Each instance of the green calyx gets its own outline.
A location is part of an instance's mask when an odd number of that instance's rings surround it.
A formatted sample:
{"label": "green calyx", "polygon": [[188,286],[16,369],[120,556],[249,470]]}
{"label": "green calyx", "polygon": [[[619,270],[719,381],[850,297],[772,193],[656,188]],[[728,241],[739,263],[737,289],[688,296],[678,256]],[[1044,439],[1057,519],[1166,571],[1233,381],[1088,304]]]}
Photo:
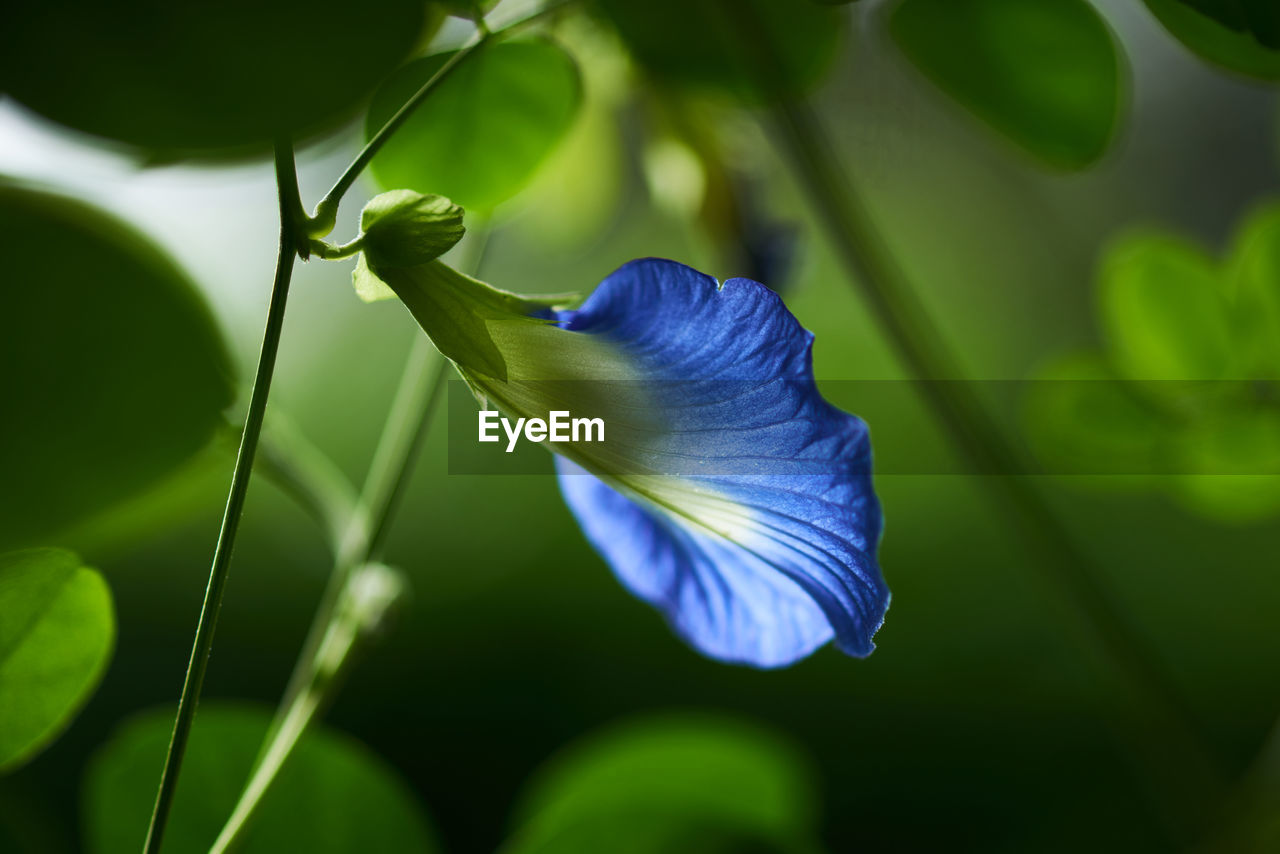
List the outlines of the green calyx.
{"label": "green calyx", "polygon": [[383,280],[388,270],[411,268],[431,262],[454,246],[464,236],[463,209],[443,196],[422,194],[409,190],[396,190],[380,194],[368,202],[361,214],[361,235],[356,241],[341,247],[331,247],[321,256],[333,259],[347,257],[359,250],[361,254],[353,274],[353,284],[359,297],[368,303],[396,295]]}
{"label": "green calyx", "polygon": [[549,349],[547,339],[563,333],[550,321],[541,317],[550,309],[571,303],[576,297],[563,295],[543,296],[525,296],[501,290],[457,272],[439,260],[412,267],[373,268],[366,264],[366,273],[375,275],[379,283],[400,298],[442,354],[451,359],[468,378],[481,376],[505,382],[513,366],[535,370],[536,354]]}
{"label": "green calyx", "polygon": [[410,190],[396,190],[378,195],[367,204],[361,213],[362,248],[373,267],[411,267],[432,261],[454,246],[464,236],[463,209],[443,196],[420,194]]}

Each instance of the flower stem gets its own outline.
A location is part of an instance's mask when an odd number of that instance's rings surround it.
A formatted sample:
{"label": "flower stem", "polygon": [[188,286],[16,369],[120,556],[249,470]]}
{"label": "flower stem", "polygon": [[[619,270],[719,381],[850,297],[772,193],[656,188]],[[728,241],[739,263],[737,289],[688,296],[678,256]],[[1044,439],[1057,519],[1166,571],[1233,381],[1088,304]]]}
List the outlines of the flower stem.
{"label": "flower stem", "polygon": [[319,710],[332,698],[361,636],[378,622],[353,616],[353,591],[365,587],[358,580],[373,567],[386,572],[375,560],[440,396],[449,362],[437,356],[426,337],[417,335],[356,512],[336,556],[333,573],[257,763],[233,811],[210,851],[218,854],[235,849],[273,781]]}
{"label": "flower stem", "polygon": [[281,222],[278,256],[262,345],[237,458],[186,675],[180,698],[174,727],[144,848],[145,854],[157,854],[160,850],[182,763],[206,671],[233,551],[261,432],[282,329],[287,299],[297,247],[295,211],[301,210],[291,141],[280,138],[275,145],[275,166]]}
{"label": "flower stem", "polygon": [[380,627],[388,611],[402,596],[405,586],[399,574],[380,563],[367,563],[348,573],[333,614],[306,670],[307,680],[301,691],[281,712],[273,731],[230,817],[210,849],[211,854],[223,854],[238,845],[260,803],[299,741],[317,715],[334,694],[360,643]]}
{"label": "flower stem", "polygon": [[[359,575],[379,566],[388,531],[443,392],[450,362],[440,356],[427,338],[419,333],[414,340],[366,478],[348,525],[335,550],[333,572],[252,773],[232,813],[211,850],[215,854],[231,851],[238,845],[269,788],[317,713],[331,700],[356,648],[359,632],[352,633],[349,603]],[[467,266],[477,271],[487,242],[488,231],[481,226],[472,229],[472,253]]]}
{"label": "flower stem", "polygon": [[[1223,789],[1222,772],[1191,714],[1160,663],[1140,639],[1091,572],[1089,560],[1040,495],[1022,476],[995,476],[982,479],[1009,519],[1011,528],[1021,533],[1042,558],[1037,564],[1064,596],[1083,640],[1114,667],[1142,719],[1126,730],[1126,739],[1140,751],[1160,792],[1166,818],[1178,833],[1194,834],[1202,829]],[[992,417],[964,383],[936,381],[952,377],[959,362],[947,350],[936,327],[900,272],[861,204],[814,115],[806,105],[784,98],[774,108],[779,145],[826,229],[838,256],[910,371],[923,382],[918,384],[928,403],[977,472],[1028,472]]]}

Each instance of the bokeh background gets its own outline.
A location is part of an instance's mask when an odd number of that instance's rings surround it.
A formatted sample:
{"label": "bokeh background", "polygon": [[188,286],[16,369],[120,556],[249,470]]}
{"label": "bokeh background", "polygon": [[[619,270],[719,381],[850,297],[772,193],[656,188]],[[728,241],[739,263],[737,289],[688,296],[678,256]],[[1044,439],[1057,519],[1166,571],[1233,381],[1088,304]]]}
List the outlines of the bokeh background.
{"label": "bokeh background", "polygon": [[[589,733],[626,719],[674,710],[705,710],[757,723],[791,742],[815,770],[819,836],[828,851],[1158,851],[1176,848],[1122,732],[1145,725],[1124,688],[1077,643],[1056,593],[975,475],[882,475],[875,482],[887,513],[882,562],[894,599],[872,657],[855,661],[830,648],[784,671],[764,672],[712,663],[684,647],[652,610],[623,592],[562,507],[548,457],[545,476],[448,476],[444,417],[433,425],[386,551],[412,582],[409,606],[353,670],[325,723],[361,739],[405,778],[449,852],[494,851],[512,830],[512,806],[536,768]],[[1159,225],[1223,252],[1244,214],[1276,193],[1280,153],[1275,89],[1205,63],[1169,35],[1141,2],[1102,0],[1095,4],[1124,48],[1125,116],[1106,155],[1083,172],[1046,168],[934,89],[886,37],[884,3],[848,7],[843,51],[811,101],[897,258],[960,359],[954,376],[985,380],[1028,380],[1066,353],[1104,347],[1095,306],[1098,261],[1111,239],[1133,225]],[[1098,480],[1040,478],[1036,483],[1096,564],[1103,585],[1170,672],[1228,771],[1240,775],[1262,749],[1280,710],[1280,515],[1202,514],[1158,490],[1118,489]],[[748,263],[699,218],[698,162],[654,130],[651,110],[608,34],[574,17],[552,29],[584,67],[586,106],[568,144],[544,166],[531,186],[495,212],[480,275],[497,286],[534,293],[585,289],[631,257],[668,256],[723,278],[748,272]],[[78,851],[84,843],[80,807],[85,768],[94,754],[131,715],[176,702],[233,458],[222,440],[127,508],[82,522],[47,543],[73,548],[108,578],[119,615],[118,647],[102,685],[63,737],[28,766],[0,780],[0,837],[9,851]],[[226,333],[242,379],[252,373],[277,239],[273,173],[266,162],[149,165],[61,129],[9,99],[0,103],[0,173],[49,185],[102,207],[147,233],[193,277]],[[298,267],[271,405],[360,482],[417,327],[397,301],[363,305],[350,289],[350,262],[312,262]],[[206,699],[277,700],[325,582],[330,561],[317,526],[266,478],[254,480],[204,694]],[[815,370],[841,407],[860,412],[835,380],[901,379],[904,371],[838,263],[785,165],[751,112],[723,110],[709,123],[750,183],[751,204],[781,248],[774,285],[815,339]],[[944,429],[909,407],[871,421],[873,442],[932,457],[951,453]],[[302,198],[316,200],[359,146],[354,125],[299,151]],[[343,207],[336,234],[355,234],[358,201],[379,191],[366,177]],[[5,419],[21,418],[23,402],[7,400]]]}

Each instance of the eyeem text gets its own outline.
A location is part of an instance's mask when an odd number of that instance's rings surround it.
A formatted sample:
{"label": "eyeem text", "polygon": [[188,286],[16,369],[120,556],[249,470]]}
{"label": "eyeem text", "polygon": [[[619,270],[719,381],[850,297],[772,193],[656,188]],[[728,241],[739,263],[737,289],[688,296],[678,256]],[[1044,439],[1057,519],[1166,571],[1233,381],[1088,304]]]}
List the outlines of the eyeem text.
{"label": "eyeem text", "polygon": [[554,410],[549,412],[549,419],[533,418],[518,418],[514,423],[493,410],[479,410],[478,415],[478,442],[493,443],[501,441],[499,426],[507,439],[506,453],[512,453],[521,435],[531,442],[603,442],[605,427],[603,418],[573,418],[568,410]]}

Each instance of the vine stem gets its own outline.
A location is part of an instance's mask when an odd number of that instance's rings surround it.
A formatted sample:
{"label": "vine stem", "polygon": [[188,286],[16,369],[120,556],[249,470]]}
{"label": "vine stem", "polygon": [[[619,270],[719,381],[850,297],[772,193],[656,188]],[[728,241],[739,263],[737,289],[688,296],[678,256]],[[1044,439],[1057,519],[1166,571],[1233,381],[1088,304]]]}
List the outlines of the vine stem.
{"label": "vine stem", "polygon": [[[233,851],[241,842],[262,801],[303,734],[334,694],[363,634],[381,617],[381,610],[355,607],[362,590],[361,575],[384,570],[380,562],[390,527],[442,395],[450,363],[439,355],[425,335],[416,334],[366,479],[346,530],[336,546],[333,572],[252,773],[236,805],[211,849],[211,854]],[[489,233],[481,227],[473,229],[472,254],[466,266],[477,273]]]}
{"label": "vine stem", "polygon": [[546,5],[536,11],[497,30],[490,30],[483,18],[476,21],[477,28],[471,39],[454,53],[393,115],[364,146],[316,207],[314,216],[309,221],[311,236],[321,236],[330,232],[336,220],[337,210],[342,198],[379,151],[431,94],[470,57],[488,43],[502,39],[574,2],[574,0],[561,0]]}
{"label": "vine stem", "polygon": [[841,261],[911,373],[923,381],[919,385],[928,405],[948,428],[953,441],[979,472],[994,473],[983,479],[1013,527],[1036,550],[1049,581],[1064,595],[1083,641],[1114,666],[1141,715],[1125,732],[1134,740],[1158,790],[1164,819],[1174,833],[1191,836],[1203,830],[1225,785],[1221,768],[1171,679],[1090,572],[1090,562],[1038,492],[1020,475],[1029,473],[988,412],[964,383],[940,381],[954,375],[959,363],[949,352],[928,314],[897,269],[809,106],[783,97],[773,109],[779,147],[817,213]]}
{"label": "vine stem", "polygon": [[295,230],[297,213],[301,208],[291,140],[281,137],[274,144],[274,162],[280,212],[280,239],[273,284],[259,358],[238,453],[179,704],[144,848],[145,854],[159,854],[206,671],[237,535],[261,433],[282,331],[285,311],[298,242]]}
{"label": "vine stem", "polygon": [[760,91],[771,102],[776,143],[827,233],[839,259],[909,371],[920,381],[921,395],[977,472],[993,474],[983,480],[1014,529],[1040,558],[1036,565],[1059,592],[1080,642],[1116,674],[1142,718],[1124,725],[1122,742],[1140,753],[1157,810],[1171,834],[1187,838],[1200,835],[1214,818],[1226,788],[1224,772],[1170,676],[1091,572],[1091,561],[1025,476],[1032,474],[969,385],[951,381],[960,366],[924,306],[902,274],[851,183],[811,107],[793,96],[768,70],[780,65],[764,23],[741,4],[720,0],[721,22],[736,34]]}

